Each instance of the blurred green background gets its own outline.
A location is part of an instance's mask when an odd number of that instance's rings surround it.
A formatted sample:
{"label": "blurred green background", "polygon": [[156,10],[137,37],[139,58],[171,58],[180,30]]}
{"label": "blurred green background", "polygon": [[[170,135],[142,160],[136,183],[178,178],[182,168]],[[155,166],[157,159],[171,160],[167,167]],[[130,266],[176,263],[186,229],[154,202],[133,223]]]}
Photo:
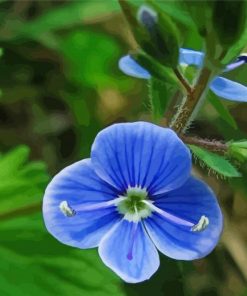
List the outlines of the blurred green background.
{"label": "blurred green background", "polygon": [[[175,264],[173,260],[161,256],[161,267],[151,280],[141,284],[131,285],[125,284],[100,261],[96,250],[79,250],[60,244],[45,229],[42,218],[41,205],[44,190],[51,176],[70,163],[89,156],[91,144],[99,130],[115,122],[143,120],[151,121],[149,113],[148,90],[146,82],[123,75],[118,68],[118,59],[136,46],[135,42],[115,0],[97,1],[6,1],[0,0],[0,39],[2,48],[0,62],[0,181],[0,295],[6,296],[23,295],[99,296],[113,295],[196,296],[247,296],[247,214],[247,191],[246,176],[232,181],[216,179],[214,175],[198,166],[194,168],[195,173],[206,180],[213,188],[217,195],[225,213],[225,229],[221,242],[214,252],[206,258],[190,263]],[[246,138],[247,128],[247,105],[217,101],[225,111],[224,115],[208,102],[204,107],[198,119],[191,127],[191,132],[204,137],[229,140]],[[180,2],[172,1],[160,1],[160,5],[177,23],[182,34],[184,47],[200,49],[202,42],[191,19],[181,8]],[[247,65],[230,72],[227,76],[247,84]]]}

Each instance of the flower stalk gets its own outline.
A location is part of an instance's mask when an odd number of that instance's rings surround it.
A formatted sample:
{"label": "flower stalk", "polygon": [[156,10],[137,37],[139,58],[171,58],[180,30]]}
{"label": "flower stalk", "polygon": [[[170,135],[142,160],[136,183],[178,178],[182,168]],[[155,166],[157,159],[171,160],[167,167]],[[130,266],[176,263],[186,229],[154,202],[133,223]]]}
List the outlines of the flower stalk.
{"label": "flower stalk", "polygon": [[191,88],[190,86],[185,84],[184,81],[187,83],[182,76],[182,75],[176,71],[177,76],[186,89],[187,90],[187,94],[177,112],[170,125],[172,129],[179,133],[184,132],[187,127],[191,121],[195,116],[199,110],[202,103],[203,103],[205,95],[205,91],[206,91],[209,83],[215,74],[212,70],[205,66],[202,70],[194,87]]}
{"label": "flower stalk", "polygon": [[197,137],[191,136],[187,136],[183,134],[179,134],[180,138],[187,144],[195,145],[199,147],[203,148],[221,155],[225,155],[226,154],[228,150],[228,146],[227,144],[220,141],[214,140],[205,139]]}

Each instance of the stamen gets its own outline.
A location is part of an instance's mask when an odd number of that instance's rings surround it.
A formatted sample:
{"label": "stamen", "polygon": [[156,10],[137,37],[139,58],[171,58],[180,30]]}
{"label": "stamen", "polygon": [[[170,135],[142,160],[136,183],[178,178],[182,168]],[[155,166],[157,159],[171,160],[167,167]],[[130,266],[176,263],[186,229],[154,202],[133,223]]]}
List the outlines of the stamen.
{"label": "stamen", "polygon": [[204,215],[202,215],[198,223],[196,224],[193,223],[184,219],[178,217],[167,212],[163,210],[162,210],[154,205],[149,201],[145,200],[141,201],[146,204],[150,207],[150,209],[158,213],[166,219],[170,221],[179,225],[187,226],[191,228],[191,231],[195,232],[199,232],[205,230],[209,224],[209,218]]}
{"label": "stamen", "polygon": [[163,210],[162,210],[154,205],[149,201],[144,200],[141,202],[143,202],[149,206],[152,210],[158,213],[165,218],[170,221],[177,224],[185,226],[193,227],[194,225],[194,223],[188,221],[171,214]]}
{"label": "stamen", "polygon": [[73,217],[76,213],[76,211],[72,208],[70,206],[67,201],[62,201],[59,205],[59,207],[62,213],[67,217]]}
{"label": "stamen", "polygon": [[191,228],[191,231],[195,232],[199,232],[205,230],[209,224],[209,220],[208,217],[207,217],[204,215],[202,215],[198,223]]}
{"label": "stamen", "polygon": [[133,250],[135,239],[136,241],[137,233],[138,223],[134,222],[133,221],[131,232],[131,236],[129,248],[127,255],[127,259],[130,260],[134,259],[133,258]]}
{"label": "stamen", "polygon": [[67,201],[63,201],[59,204],[59,208],[63,214],[67,217],[72,217],[76,215],[76,213],[80,212],[81,211],[88,211],[101,209],[113,206],[117,206],[125,197],[119,197],[117,198],[109,201],[103,202],[98,202],[94,204],[77,206],[75,211],[68,203]]}
{"label": "stamen", "polygon": [[122,196],[115,199],[109,201],[103,202],[98,202],[93,204],[85,205],[80,206],[75,209],[78,211],[88,211],[101,209],[113,206],[117,206],[119,203],[125,199],[125,197],[122,197]]}

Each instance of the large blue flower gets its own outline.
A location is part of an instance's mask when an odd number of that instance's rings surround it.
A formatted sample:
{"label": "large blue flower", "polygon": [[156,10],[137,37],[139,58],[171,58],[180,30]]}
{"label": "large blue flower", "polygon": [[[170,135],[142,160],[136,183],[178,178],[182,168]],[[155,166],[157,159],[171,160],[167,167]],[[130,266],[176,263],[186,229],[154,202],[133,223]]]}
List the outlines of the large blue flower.
{"label": "large blue flower", "polygon": [[[210,85],[210,89],[217,95],[222,98],[229,100],[241,102],[247,102],[247,87],[241,84],[222,77],[217,77],[212,80]],[[150,73],[145,69],[138,64],[131,56],[128,55],[123,57],[119,60],[119,68],[126,74],[138,78],[146,79],[150,79],[151,77]],[[202,52],[186,49],[180,48],[179,64],[184,65],[193,65],[199,68],[203,67],[204,57],[204,53]],[[245,55],[241,55],[234,63],[228,65],[224,71],[230,71],[242,65],[247,62],[247,58]]]}
{"label": "large blue flower", "polygon": [[206,184],[191,176],[191,156],[189,150],[171,129],[159,127],[150,123],[137,122],[129,123],[115,124],[101,131],[97,136],[93,144],[90,159],[85,159],[67,167],[55,176],[46,189],[43,204],[44,221],[49,232],[61,242],[81,249],[99,247],[99,254],[104,263],[127,282],[135,283],[149,279],[159,266],[159,257],[157,249],[164,254],[174,259],[191,260],[203,257],[212,251],[219,239],[222,229],[222,215],[216,199],[213,193]]}

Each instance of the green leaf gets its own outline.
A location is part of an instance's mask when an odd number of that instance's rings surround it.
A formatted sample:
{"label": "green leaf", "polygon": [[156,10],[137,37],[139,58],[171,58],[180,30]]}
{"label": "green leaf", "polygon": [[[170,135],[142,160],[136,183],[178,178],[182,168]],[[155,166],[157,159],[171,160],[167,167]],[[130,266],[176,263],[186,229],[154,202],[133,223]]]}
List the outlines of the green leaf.
{"label": "green leaf", "polygon": [[125,294],[121,288],[122,282],[114,273],[103,264],[99,257],[96,249],[90,250],[82,250],[64,245],[53,238],[46,230],[40,213],[34,213],[23,217],[17,217],[9,220],[1,221],[0,226],[1,237],[0,256],[1,265],[0,266],[0,294],[11,296],[31,295],[44,296],[51,295],[70,296],[72,295],[77,296],[81,295],[86,296],[124,296]]}
{"label": "green leaf", "polygon": [[136,51],[138,52],[133,52],[130,54],[133,59],[140,65],[147,70],[148,70],[151,75],[152,76],[158,79],[168,83],[177,85],[179,82],[172,69],[168,67],[163,66],[150,56],[141,51]]}
{"label": "green leaf", "polygon": [[24,145],[21,145],[6,154],[0,158],[0,177],[1,179],[7,176],[10,176],[16,173],[21,166],[27,161],[29,154],[30,151],[28,147]]}
{"label": "green leaf", "polygon": [[227,64],[237,57],[242,51],[246,46],[247,42],[247,26],[246,26],[244,31],[242,35],[239,39],[239,40],[234,43],[233,45],[228,51],[222,62],[225,66]]}
{"label": "green leaf", "polygon": [[211,92],[209,92],[208,97],[208,99],[210,103],[215,109],[223,120],[229,124],[229,125],[235,129],[239,129],[238,128],[237,124],[235,120],[232,116],[229,111],[219,99]]}
{"label": "green leaf", "polygon": [[151,105],[152,111],[152,115],[155,122],[157,122],[163,118],[167,107],[170,100],[168,94],[167,89],[167,85],[161,81],[154,78],[149,79],[149,94]]}
{"label": "green leaf", "polygon": [[213,23],[213,27],[217,34],[219,40],[223,48],[228,48],[232,45],[239,40],[243,33],[246,25],[247,9],[247,5],[246,1],[225,1],[227,0],[221,1],[217,0],[213,2],[213,18],[212,16]]}
{"label": "green leaf", "polygon": [[184,9],[182,1],[157,1],[156,4],[173,19],[177,23],[179,23],[187,27],[188,28],[192,29],[194,28],[194,24],[188,12]]}
{"label": "green leaf", "polygon": [[183,3],[184,3],[186,8],[197,27],[199,34],[204,37],[207,33],[207,29],[209,25],[210,18],[212,13],[211,8],[208,1],[200,0],[202,1],[192,1],[184,0]]}
{"label": "green leaf", "polygon": [[195,157],[202,161],[206,166],[214,171],[219,174],[225,177],[240,177],[241,175],[233,165],[226,159],[224,157],[208,151],[202,148],[198,147],[194,145],[189,145],[189,147],[192,151]]}
{"label": "green leaf", "polygon": [[23,207],[39,203],[44,192],[45,187],[48,183],[49,177],[46,171],[46,167],[44,163],[37,161],[31,162],[26,164],[28,158],[29,152],[29,148],[23,145],[14,149],[0,158],[0,176],[1,180],[0,185],[0,216],[3,215],[20,207]]}

